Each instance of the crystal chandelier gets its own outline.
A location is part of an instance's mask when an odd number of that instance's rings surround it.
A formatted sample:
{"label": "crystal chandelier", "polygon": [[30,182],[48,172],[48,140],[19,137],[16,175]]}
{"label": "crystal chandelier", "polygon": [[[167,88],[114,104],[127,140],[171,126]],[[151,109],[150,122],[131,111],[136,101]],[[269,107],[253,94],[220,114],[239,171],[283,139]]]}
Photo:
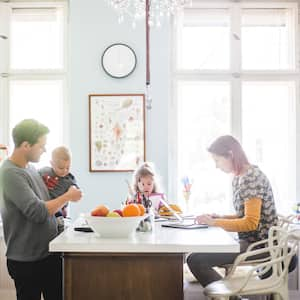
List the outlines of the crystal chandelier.
{"label": "crystal chandelier", "polygon": [[192,0],[106,0],[111,7],[116,11],[118,15],[118,19],[119,23],[123,22],[125,15],[129,15],[132,19],[132,24],[134,28],[136,25],[136,21],[141,19],[145,19],[146,29],[146,94],[146,107],[149,111],[152,107],[152,98],[150,84],[150,27],[154,25],[155,26],[159,27],[161,23],[161,18],[165,17],[169,17],[170,15],[174,15],[181,10],[184,6],[188,5],[192,6]]}
{"label": "crystal chandelier", "polygon": [[[192,0],[150,0],[150,5],[149,26],[160,26],[162,17],[173,15],[184,6],[190,4],[191,5]],[[135,26],[137,21],[145,17],[145,12],[146,0],[106,0],[106,2],[116,10],[118,14],[118,19],[119,23],[123,22],[125,15],[128,15],[132,18],[133,26]]]}

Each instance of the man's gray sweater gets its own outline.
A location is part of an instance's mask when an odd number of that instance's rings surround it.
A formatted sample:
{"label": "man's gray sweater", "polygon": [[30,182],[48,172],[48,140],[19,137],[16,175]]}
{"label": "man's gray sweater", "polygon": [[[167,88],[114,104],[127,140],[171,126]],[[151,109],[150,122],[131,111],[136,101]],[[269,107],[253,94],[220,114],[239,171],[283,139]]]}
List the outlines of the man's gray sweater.
{"label": "man's gray sweater", "polygon": [[50,199],[47,189],[42,179],[33,166],[29,166],[25,168],[18,167],[9,160],[5,160],[0,169],[0,204],[1,214],[3,222],[4,236],[7,247],[6,255],[8,259],[19,261],[36,261],[44,258],[49,255],[48,248],[48,244],[57,234],[57,224],[54,216],[50,216],[44,202]]}

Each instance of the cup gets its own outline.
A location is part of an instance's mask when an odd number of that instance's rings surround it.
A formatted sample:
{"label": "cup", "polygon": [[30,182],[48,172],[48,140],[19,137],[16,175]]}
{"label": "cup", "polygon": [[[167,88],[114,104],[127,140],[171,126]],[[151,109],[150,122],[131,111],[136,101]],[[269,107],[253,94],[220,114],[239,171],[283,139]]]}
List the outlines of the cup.
{"label": "cup", "polygon": [[185,201],[186,211],[187,213],[189,210],[189,202],[191,194],[191,191],[183,191],[183,197]]}
{"label": "cup", "polygon": [[183,196],[186,202],[188,202],[190,198],[191,194],[191,192],[189,191],[183,191]]}

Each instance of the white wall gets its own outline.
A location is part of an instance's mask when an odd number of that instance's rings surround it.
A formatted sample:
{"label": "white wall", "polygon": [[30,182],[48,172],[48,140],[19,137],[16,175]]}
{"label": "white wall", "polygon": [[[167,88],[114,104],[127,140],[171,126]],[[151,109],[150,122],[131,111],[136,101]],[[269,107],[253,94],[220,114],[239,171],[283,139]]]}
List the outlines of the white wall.
{"label": "white wall", "polygon": [[[126,17],[125,22],[120,25],[117,20],[117,14],[102,0],[70,0],[70,13],[69,22],[70,28],[69,61],[70,79],[69,86],[70,108],[70,144],[73,155],[72,170],[84,192],[84,196],[81,202],[71,206],[71,214],[74,218],[81,212],[88,212],[95,206],[99,204],[106,204],[113,208],[117,208],[126,197],[127,189],[124,178],[131,179],[132,173],[113,173],[107,172],[89,173],[88,94],[123,93],[145,93],[145,76],[146,72],[145,61],[145,27],[144,20],[138,23],[134,30],[130,18]],[[168,113],[169,77],[169,63],[170,59],[168,41],[170,37],[169,26],[164,25],[158,29],[151,29],[151,81],[153,101],[153,109],[146,112],[146,159],[154,162],[163,179],[162,183],[165,188],[167,187],[168,167],[167,163],[168,157],[167,135]],[[120,79],[114,79],[105,74],[100,65],[101,56],[105,48],[115,42],[122,42],[129,45],[135,50],[138,60],[136,70],[128,78]]]}

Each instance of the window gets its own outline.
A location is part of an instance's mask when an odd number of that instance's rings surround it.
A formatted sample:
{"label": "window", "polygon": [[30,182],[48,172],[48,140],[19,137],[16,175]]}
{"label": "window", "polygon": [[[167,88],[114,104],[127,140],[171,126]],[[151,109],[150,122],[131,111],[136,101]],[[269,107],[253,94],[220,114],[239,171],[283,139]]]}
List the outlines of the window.
{"label": "window", "polygon": [[233,134],[241,141],[251,163],[259,165],[271,181],[278,210],[284,213],[290,212],[297,198],[296,191],[296,130],[297,92],[299,84],[299,67],[297,63],[297,3],[246,3],[198,4],[194,2],[193,6],[185,9],[183,15],[174,22],[173,57],[173,89],[174,101],[170,102],[170,137],[170,174],[177,174],[169,179],[169,197],[176,200],[184,207],[183,186],[180,179],[184,176],[189,176],[193,181],[189,207],[198,213],[205,212],[230,213],[232,208],[231,199],[231,177],[216,169],[210,155],[206,150],[213,140],[222,134]]}
{"label": "window", "polygon": [[292,9],[286,8],[246,8],[241,11],[242,16],[242,65],[243,69],[254,70],[264,69],[267,70],[291,70],[295,69],[295,24],[294,13]]}
{"label": "window", "polygon": [[181,37],[177,39],[177,47],[179,54],[177,57],[177,63],[180,69],[212,69],[229,69],[229,46],[230,24],[229,9],[209,9],[205,10],[201,9],[187,9],[185,12],[184,26],[178,27],[178,33]]}
{"label": "window", "polygon": [[[199,201],[193,203],[194,209],[202,211],[210,206],[212,210],[218,201],[221,206],[225,199],[223,191],[227,189],[228,182],[220,172],[217,172],[208,156],[206,149],[208,144],[214,136],[224,134],[230,130],[230,86],[228,82],[218,81],[214,82],[210,81],[189,81],[179,80],[177,93],[178,97],[178,132],[177,148],[178,152],[178,174],[187,175],[191,176],[194,181],[194,185],[192,189],[192,196],[197,195]],[[219,189],[215,189],[214,185],[222,186],[221,193]],[[204,185],[210,193],[203,190]],[[209,178],[215,178],[214,183]]]}
{"label": "window", "polygon": [[13,8],[11,18],[11,40],[10,63],[11,70],[63,70],[64,66],[64,56],[63,16],[63,12],[62,8],[24,8]]}
{"label": "window", "polygon": [[295,176],[296,172],[295,153],[296,146],[295,121],[295,114],[296,110],[295,101],[295,81],[270,81],[266,82],[262,81],[244,81],[242,87],[242,129],[243,143],[250,161],[258,165],[268,176],[272,183],[272,187],[276,197],[276,206],[280,211],[284,211],[287,203],[289,209],[293,208],[290,199],[296,199],[295,188]]}
{"label": "window", "polygon": [[66,82],[67,78],[66,53],[66,6],[63,2],[49,3],[22,3],[15,2],[10,4],[6,4],[6,14],[8,18],[9,29],[7,59],[9,63],[6,70],[7,76],[1,80],[4,93],[4,107],[7,117],[3,120],[10,125],[6,129],[6,136],[3,138],[4,142],[9,144],[9,148],[13,150],[13,144],[11,138],[11,131],[15,124],[26,118],[35,118],[49,127],[50,131],[47,144],[47,153],[42,156],[40,165],[44,165],[49,163],[51,149],[58,145],[66,142],[66,118],[63,112],[66,108]]}

